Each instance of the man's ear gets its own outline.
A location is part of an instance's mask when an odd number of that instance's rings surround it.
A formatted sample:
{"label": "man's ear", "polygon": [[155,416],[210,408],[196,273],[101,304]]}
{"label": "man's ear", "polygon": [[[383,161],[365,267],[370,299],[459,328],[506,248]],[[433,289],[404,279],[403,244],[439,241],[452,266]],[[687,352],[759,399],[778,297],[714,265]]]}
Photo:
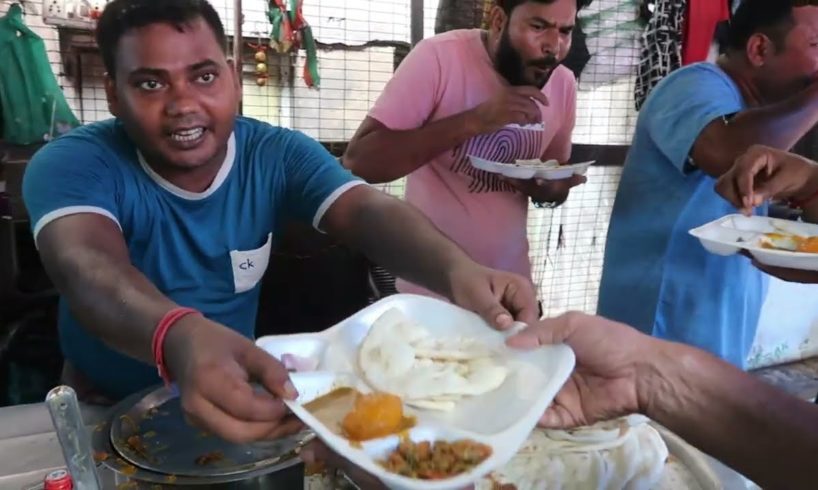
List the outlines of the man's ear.
{"label": "man's ear", "polygon": [[497,35],[500,34],[507,23],[508,17],[501,6],[495,4],[491,9],[489,15],[489,22],[488,27],[491,32]]}
{"label": "man's ear", "polygon": [[756,68],[762,67],[770,56],[774,55],[776,51],[776,48],[773,42],[767,35],[760,33],[754,33],[748,40],[745,50],[746,57],[751,65]]}
{"label": "man's ear", "polygon": [[105,73],[104,86],[109,112],[115,117],[119,117],[120,108],[120,104],[116,89],[116,81],[109,73]]}

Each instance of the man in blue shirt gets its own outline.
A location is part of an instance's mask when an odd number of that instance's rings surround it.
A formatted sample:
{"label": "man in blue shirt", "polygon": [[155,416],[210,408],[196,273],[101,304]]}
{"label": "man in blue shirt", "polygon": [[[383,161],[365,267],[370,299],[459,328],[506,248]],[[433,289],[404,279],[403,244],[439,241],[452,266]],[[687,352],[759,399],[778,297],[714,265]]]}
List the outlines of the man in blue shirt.
{"label": "man in blue shirt", "polygon": [[[115,0],[107,5],[98,24],[97,39],[107,71],[106,94],[115,119],[82,127],[46,145],[31,161],[24,180],[24,194],[40,254],[62,297],[59,326],[70,382],[114,400],[159,381],[154,364],[163,356],[167,371],[180,389],[182,406],[190,419],[228,440],[244,441],[284,434],[294,429],[281,398],[295,396],[284,366],[252,344],[261,277],[284,220],[296,218],[334,235],[399,274],[423,284],[464,307],[476,311],[498,328],[508,327],[513,320],[536,321],[536,306],[532,284],[524,278],[480,267],[408,205],[366,186],[346,170],[317,143],[302,134],[235,115],[240,95],[240,81],[232,62],[226,59],[224,29],[213,7],[204,0]],[[178,318],[156,350],[154,334],[182,305],[201,311]],[[255,393],[249,381],[260,381],[270,393]]]}
{"label": "man in blue shirt", "polygon": [[[818,70],[818,6],[798,6],[798,1],[744,0],[732,20],[726,52],[715,64],[697,64],[675,71],[654,89],[641,111],[613,209],[606,251],[597,313],[634,326],[644,332],[704,348],[738,366],[743,366],[754,337],[761,307],[766,292],[767,278],[744,257],[710,255],[687,231],[736,210],[717,195],[714,189],[715,179],[728,170],[736,158],[756,142],[787,150],[818,122],[818,84],[813,83]],[[766,215],[765,206],[756,211]]]}

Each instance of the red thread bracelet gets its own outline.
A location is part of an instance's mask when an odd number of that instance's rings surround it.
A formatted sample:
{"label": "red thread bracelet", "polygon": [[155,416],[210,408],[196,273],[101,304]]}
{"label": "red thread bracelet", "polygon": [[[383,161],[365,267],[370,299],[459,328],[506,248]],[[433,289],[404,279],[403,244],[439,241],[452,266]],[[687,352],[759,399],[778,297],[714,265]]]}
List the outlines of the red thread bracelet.
{"label": "red thread bracelet", "polygon": [[170,328],[181,318],[189,314],[200,314],[200,312],[192,308],[182,307],[177,307],[167,312],[159,322],[153,334],[152,341],[152,351],[159,375],[167,387],[171,382],[165,363],[163,350],[165,338]]}
{"label": "red thread bracelet", "polygon": [[791,208],[798,209],[802,209],[808,204],[809,204],[818,198],[818,190],[816,192],[801,200],[791,199],[788,200],[788,204]]}

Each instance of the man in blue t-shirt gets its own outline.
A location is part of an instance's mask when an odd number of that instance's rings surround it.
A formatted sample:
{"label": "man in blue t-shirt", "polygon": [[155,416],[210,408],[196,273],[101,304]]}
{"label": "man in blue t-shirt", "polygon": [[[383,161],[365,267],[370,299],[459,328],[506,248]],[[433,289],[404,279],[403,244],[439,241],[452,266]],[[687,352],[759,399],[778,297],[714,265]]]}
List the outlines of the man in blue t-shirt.
{"label": "man in blue t-shirt", "polygon": [[[97,39],[107,71],[106,96],[115,119],[82,127],[46,145],[32,160],[25,175],[24,194],[40,254],[62,297],[59,325],[68,381],[85,393],[98,393],[113,401],[159,381],[155,364],[163,356],[169,377],[177,383],[187,417],[228,440],[244,441],[284,434],[294,429],[281,398],[295,396],[283,365],[253,345],[253,327],[259,299],[259,282],[267,266],[269,254],[286,219],[301,219],[363,251],[374,261],[477,312],[498,328],[507,328],[513,320],[536,321],[536,304],[532,284],[521,277],[478,266],[412,207],[361,183],[316,142],[305,135],[235,115],[240,97],[240,79],[225,54],[224,28],[212,6],[203,0],[115,0],[107,4],[98,24]],[[170,325],[182,305],[200,311],[175,320],[162,343],[159,325]],[[273,395],[255,392],[249,381],[260,381]]]}
{"label": "man in blue t-shirt", "polygon": [[[754,338],[768,278],[753,267],[748,259],[741,256],[723,257],[709,254],[687,231],[736,211],[730,204],[720,198],[714,190],[715,179],[728,170],[736,158],[756,142],[787,150],[818,122],[818,84],[813,82],[818,71],[818,6],[798,6],[796,1],[744,0],[732,19],[726,53],[714,64],[697,64],[677,70],[656,86],[640,112],[633,142],[624,168],[611,218],[597,313],[634,326],[647,333],[703,348],[738,366],[743,366]],[[756,211],[766,215],[766,206]]]}

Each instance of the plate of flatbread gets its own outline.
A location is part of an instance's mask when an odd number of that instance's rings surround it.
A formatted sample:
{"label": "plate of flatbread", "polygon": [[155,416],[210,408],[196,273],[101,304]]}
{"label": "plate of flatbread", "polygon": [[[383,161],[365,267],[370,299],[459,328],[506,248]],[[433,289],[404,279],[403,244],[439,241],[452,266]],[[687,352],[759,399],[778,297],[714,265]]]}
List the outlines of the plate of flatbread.
{"label": "plate of flatbread", "polygon": [[397,294],[383,299],[322,333],[259,337],[256,344],[292,369],[291,378],[299,392],[299,398],[287,405],[324,443],[392,488],[407,489],[454,489],[466,487],[508,462],[521,447],[574,368],[575,356],[566,345],[545,346],[527,352],[507,348],[504,334],[493,329],[476,314],[440,300],[422,296]]}
{"label": "plate of flatbread", "polygon": [[488,160],[470,154],[469,158],[473,167],[491,173],[502,175],[509,178],[525,180],[535,178],[547,180],[563,180],[575,175],[584,175],[588,169],[595,161],[584,162],[569,164],[560,164],[557,160],[523,159],[518,159],[512,162],[506,163]]}

